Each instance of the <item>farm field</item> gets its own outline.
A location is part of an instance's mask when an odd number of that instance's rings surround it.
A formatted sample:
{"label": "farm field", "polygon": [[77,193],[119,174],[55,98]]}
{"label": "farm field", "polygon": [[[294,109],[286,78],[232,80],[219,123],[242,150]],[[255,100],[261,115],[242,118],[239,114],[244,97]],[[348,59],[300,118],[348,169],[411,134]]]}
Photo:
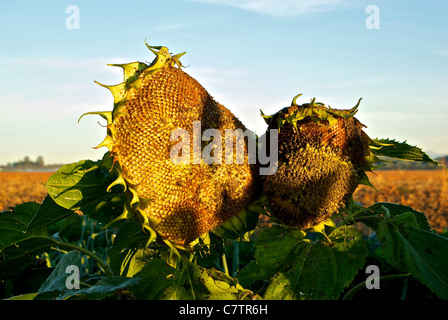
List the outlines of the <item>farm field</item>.
{"label": "farm field", "polygon": [[[377,191],[370,187],[362,186],[358,187],[354,195],[354,199],[365,206],[369,206],[377,202],[391,202],[409,206],[415,209],[426,213],[431,226],[440,233],[444,228],[448,228],[448,173],[443,170],[384,170],[369,175],[370,180],[377,189]],[[44,198],[46,194],[45,187],[41,184],[48,180],[52,172],[0,172],[0,211],[6,210],[10,207],[26,201],[36,201],[41,202]]]}
{"label": "farm field", "polygon": [[379,191],[375,191],[373,188],[363,185],[358,187],[354,194],[354,199],[366,206],[370,206],[377,202],[391,202],[409,206],[416,210],[426,213],[431,227],[438,232],[442,232],[446,227],[448,230],[448,173],[444,170],[441,169],[437,170],[392,170],[376,171],[375,174],[368,174],[370,180],[372,184]]}
{"label": "farm field", "polygon": [[6,210],[10,207],[28,201],[33,201],[42,202],[46,194],[46,190],[43,185],[48,179],[51,176],[52,172],[0,172],[0,211]]}

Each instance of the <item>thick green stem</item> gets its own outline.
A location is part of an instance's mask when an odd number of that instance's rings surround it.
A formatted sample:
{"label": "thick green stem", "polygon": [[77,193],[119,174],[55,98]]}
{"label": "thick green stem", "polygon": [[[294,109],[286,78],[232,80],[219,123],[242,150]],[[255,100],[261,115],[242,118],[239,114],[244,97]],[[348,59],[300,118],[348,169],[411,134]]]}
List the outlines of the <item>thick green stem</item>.
{"label": "thick green stem", "polygon": [[[343,300],[351,300],[355,294],[359,292],[361,290],[366,287],[365,283],[363,282],[354,287],[346,293],[342,299]],[[382,276],[378,278],[374,278],[379,280],[382,281],[404,278],[409,278],[411,275],[411,273],[408,273],[404,274],[398,274]]]}
{"label": "thick green stem", "polygon": [[223,254],[222,255],[222,262],[225,274],[229,275],[230,277],[228,266],[226,257],[225,253]]}

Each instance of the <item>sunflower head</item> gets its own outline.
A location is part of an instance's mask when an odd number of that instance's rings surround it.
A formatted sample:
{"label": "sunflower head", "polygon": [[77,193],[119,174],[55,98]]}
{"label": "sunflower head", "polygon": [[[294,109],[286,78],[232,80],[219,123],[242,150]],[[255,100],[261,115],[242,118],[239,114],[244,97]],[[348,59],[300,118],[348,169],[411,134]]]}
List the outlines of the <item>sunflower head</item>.
{"label": "sunflower head", "polygon": [[296,101],[300,94],[293,99],[291,106],[282,109],[273,115],[269,116],[262,115],[268,124],[267,135],[273,130],[278,130],[278,164],[276,174],[263,176],[263,190],[268,196],[273,215],[286,225],[302,228],[309,228],[324,220],[341,209],[365,177],[365,172],[369,165],[368,157],[370,156],[368,136],[362,130],[363,126],[354,116],[359,105],[360,99],[354,108],[343,110],[337,110],[318,102],[314,99],[309,103],[297,105]]}
{"label": "sunflower head", "polygon": [[[251,201],[255,188],[254,166],[250,165],[246,157],[242,164],[229,163],[228,159],[229,155],[219,151],[224,144],[226,130],[246,130],[243,124],[226,108],[214,100],[201,84],[181,69],[182,65],[179,59],[184,53],[173,56],[166,47],[146,46],[157,56],[151,64],[139,62],[113,65],[124,69],[124,82],[110,86],[102,85],[112,92],[114,100],[113,111],[93,112],[89,114],[98,114],[107,120],[107,136],[98,147],[108,147],[110,156],[109,161],[117,176],[116,180],[110,185],[109,189],[121,185],[126,195],[125,209],[119,219],[138,219],[144,227],[156,237],[182,248],[191,247],[200,237],[205,238],[208,232],[222,225],[230,224],[231,229],[236,225],[231,223]],[[213,141],[209,143],[202,137],[207,129],[214,129]],[[206,149],[214,161],[203,157]],[[173,161],[174,157],[183,161]],[[233,150],[237,150],[235,141]]]}

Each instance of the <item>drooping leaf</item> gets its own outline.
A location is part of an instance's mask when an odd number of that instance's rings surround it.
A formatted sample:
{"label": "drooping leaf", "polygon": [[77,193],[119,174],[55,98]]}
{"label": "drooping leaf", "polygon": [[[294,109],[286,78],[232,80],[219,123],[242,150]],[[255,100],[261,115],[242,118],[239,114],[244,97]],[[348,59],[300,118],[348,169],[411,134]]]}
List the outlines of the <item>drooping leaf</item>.
{"label": "drooping leaf", "polygon": [[29,223],[36,213],[40,205],[39,203],[33,202],[28,202],[19,205],[13,208],[13,211],[4,211],[0,213],[0,252],[3,257],[10,259],[14,259],[22,257],[34,252],[38,252],[39,251],[55,245],[56,240],[49,236],[44,228],[38,229],[32,232],[26,232]]}
{"label": "drooping leaf", "polygon": [[383,254],[386,261],[399,270],[411,272],[412,275],[425,285],[442,299],[448,299],[448,270],[446,267],[448,264],[448,239],[430,231],[421,229],[415,215],[411,212],[405,212],[400,215],[393,217],[386,217],[378,224],[377,233],[378,238],[383,246]]}
{"label": "drooping leaf", "polygon": [[29,223],[27,227],[27,231],[31,232],[41,228],[63,219],[71,214],[74,214],[74,212],[68,209],[62,207],[57,204],[51,197],[47,195],[35,214]]}
{"label": "drooping leaf", "polygon": [[[0,212],[0,251],[16,242],[21,240],[26,237],[26,229],[28,224],[32,219],[38,209],[40,204],[36,202],[28,202],[15,206],[12,211],[6,211]],[[43,234],[40,231],[39,234]]]}
{"label": "drooping leaf", "polygon": [[302,240],[296,244],[290,258],[287,260],[274,276],[265,293],[265,299],[274,300],[319,299],[325,299],[324,292],[329,291],[333,292],[336,279],[335,271],[337,267],[336,261],[329,248],[325,245],[319,242],[313,243],[309,240]]}
{"label": "drooping leaf", "polygon": [[5,248],[2,252],[2,255],[7,259],[15,259],[27,256],[27,255],[42,252],[47,250],[47,249],[58,245],[57,241],[51,237],[46,235],[32,235],[26,234],[26,236],[19,240],[14,244]]}

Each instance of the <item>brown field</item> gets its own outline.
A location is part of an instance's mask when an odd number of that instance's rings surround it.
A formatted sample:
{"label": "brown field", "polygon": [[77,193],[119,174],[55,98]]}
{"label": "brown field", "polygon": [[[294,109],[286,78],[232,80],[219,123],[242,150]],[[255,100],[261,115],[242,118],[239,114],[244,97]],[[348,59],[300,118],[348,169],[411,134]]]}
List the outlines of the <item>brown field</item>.
{"label": "brown field", "polygon": [[0,211],[6,210],[15,205],[28,201],[33,201],[42,202],[46,194],[46,190],[43,185],[48,179],[53,172],[0,172]]}
{"label": "brown field", "polygon": [[[391,202],[409,206],[415,209],[426,213],[431,226],[439,232],[448,227],[448,173],[443,170],[393,170],[389,171],[377,171],[376,175],[370,174],[369,178],[378,191],[366,186],[360,186],[356,191],[354,195],[355,200],[361,202],[364,206],[368,206],[378,202]],[[0,172],[0,211],[5,210],[12,206],[27,201],[36,201],[41,202],[47,193],[42,183],[46,182],[52,173],[48,172]]]}
{"label": "brown field", "polygon": [[389,202],[396,203],[412,207],[416,210],[426,213],[429,223],[434,230],[441,232],[444,228],[448,228],[448,173],[444,170],[390,170],[378,171],[374,174],[369,174],[369,178],[372,184],[376,187],[377,191],[370,187],[362,185],[354,192],[354,199],[365,206],[369,206],[377,202]]}

